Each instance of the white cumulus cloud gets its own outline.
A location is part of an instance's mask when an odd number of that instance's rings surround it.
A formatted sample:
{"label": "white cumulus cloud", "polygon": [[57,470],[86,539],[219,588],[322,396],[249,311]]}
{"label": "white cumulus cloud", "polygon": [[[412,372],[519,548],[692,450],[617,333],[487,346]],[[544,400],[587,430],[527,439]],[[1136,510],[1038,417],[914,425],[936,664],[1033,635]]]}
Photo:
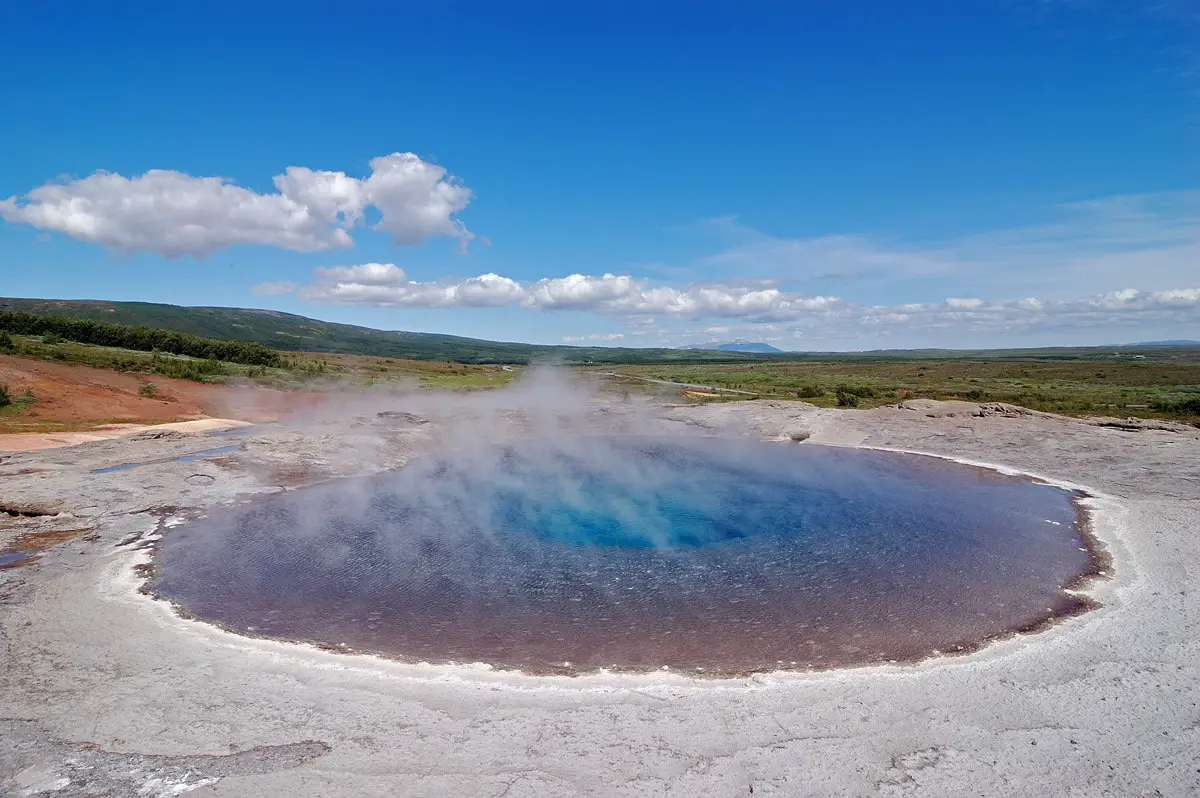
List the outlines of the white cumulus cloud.
{"label": "white cumulus cloud", "polygon": [[[513,307],[556,312],[573,310],[620,317],[627,332],[565,337],[566,342],[621,340],[623,336],[672,335],[658,320],[677,323],[702,319],[734,320],[738,327],[725,323],[703,329],[704,335],[725,334],[735,329],[761,341],[763,332],[781,331],[806,340],[834,340],[881,335],[930,336],[939,341],[958,334],[989,335],[997,341],[1013,334],[1041,330],[1128,328],[1151,324],[1173,327],[1200,324],[1200,288],[1178,288],[1150,291],[1129,288],[1065,299],[1032,297],[993,300],[975,297],[886,305],[863,304],[832,296],[808,296],[770,286],[709,283],[662,285],[631,276],[579,274],[522,282],[491,273],[469,278],[421,282],[412,280],[395,264],[369,263],[317,269],[313,283],[293,288],[292,293],[312,301],[354,305],[443,308],[462,307]],[[261,293],[282,293],[290,286],[272,282],[259,288]]]}
{"label": "white cumulus cloud", "polygon": [[833,311],[845,303],[836,297],[791,295],[772,287],[711,283],[699,283],[680,287],[652,285],[649,281],[622,275],[572,275],[523,283],[492,273],[464,279],[423,282],[409,280],[404,271],[393,264],[372,263],[316,269],[314,282],[295,291],[298,295],[311,301],[380,306],[408,306],[431,307],[516,305],[545,311],[582,310],[629,317],[640,322],[658,313],[670,316],[746,318],[765,321]]}
{"label": "white cumulus cloud", "polygon": [[402,269],[391,263],[377,263],[373,262],[351,266],[340,266],[316,269],[316,274],[321,281],[336,284],[350,284],[398,286],[408,283],[407,275]]}
{"label": "white cumulus cloud", "polygon": [[543,279],[527,288],[526,304],[544,309],[585,309],[603,306],[618,307],[635,300],[640,294],[639,286],[631,277],[606,274],[599,276],[573,274],[566,277]]}
{"label": "white cumulus cloud", "polygon": [[84,178],[43,184],[22,195],[0,200],[0,218],[126,252],[151,251],[169,256],[202,255],[230,246],[250,243],[301,252],[321,251],[354,246],[350,231],[362,222],[365,208],[374,207],[381,216],[373,228],[390,234],[395,244],[414,245],[436,236],[456,237],[463,247],[473,236],[456,216],[471,200],[471,191],[449,175],[443,167],[428,163],[412,153],[396,153],[371,159],[369,176],[359,179],[338,171],[320,171],[294,165],[273,179],[277,193],[259,193],[221,177],[197,177],[179,171],[156,169],[131,177],[100,170]]}
{"label": "white cumulus cloud", "polygon": [[396,153],[375,158],[370,161],[372,174],[360,184],[366,201],[380,211],[382,219],[374,228],[389,233],[396,244],[409,245],[418,244],[430,237],[439,235],[457,237],[463,246],[473,236],[454,215],[463,210],[471,200],[471,191],[448,176],[445,169],[428,163],[411,153]]}
{"label": "white cumulus cloud", "polygon": [[318,268],[315,273],[316,279],[311,285],[296,288],[295,293],[305,299],[351,305],[366,305],[388,307],[495,307],[516,303],[525,297],[525,289],[514,280],[490,273],[459,281],[412,281],[400,267],[389,263],[368,263],[359,265]]}

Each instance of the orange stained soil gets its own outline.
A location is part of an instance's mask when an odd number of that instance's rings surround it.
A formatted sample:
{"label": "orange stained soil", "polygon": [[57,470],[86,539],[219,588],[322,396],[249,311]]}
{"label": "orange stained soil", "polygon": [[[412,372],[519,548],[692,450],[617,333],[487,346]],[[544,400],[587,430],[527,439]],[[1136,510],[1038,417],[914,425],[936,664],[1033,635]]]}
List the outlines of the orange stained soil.
{"label": "orange stained soil", "polygon": [[[324,401],[320,394],[297,391],[284,391],[252,386],[209,384],[152,375],[132,374],[85,366],[0,355],[0,385],[6,385],[11,397],[17,400],[29,390],[36,400],[28,403],[19,402],[0,413],[0,433],[33,433],[54,430],[85,430],[107,424],[148,424],[215,417],[253,422],[275,421],[296,410],[319,405]],[[149,397],[138,394],[142,384],[154,382],[154,394]]]}

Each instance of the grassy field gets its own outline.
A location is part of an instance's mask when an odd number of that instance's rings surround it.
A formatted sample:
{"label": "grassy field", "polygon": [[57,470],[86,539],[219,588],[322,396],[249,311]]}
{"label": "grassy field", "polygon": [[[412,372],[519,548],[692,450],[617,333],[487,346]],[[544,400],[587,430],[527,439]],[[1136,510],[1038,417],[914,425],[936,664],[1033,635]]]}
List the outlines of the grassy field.
{"label": "grassy field", "polygon": [[[611,369],[617,374],[745,391],[762,398],[799,399],[821,406],[875,407],[909,398],[957,399],[1006,402],[1038,410],[1074,415],[1104,415],[1172,418],[1200,424],[1200,360],[1188,358],[1153,360],[1122,356],[1101,360],[893,360],[722,365],[634,365]],[[750,397],[731,394],[728,399]]]}
{"label": "grassy field", "polygon": [[3,352],[22,357],[124,371],[203,381],[214,381],[225,378],[293,379],[292,369],[245,365],[223,361],[113,347],[85,344],[63,340],[55,340],[51,337],[11,335],[12,348]]}
{"label": "grassy field", "polygon": [[445,361],[413,360],[371,356],[319,353],[297,353],[287,353],[286,362],[294,373],[327,377],[334,380],[347,380],[360,383],[369,383],[381,381],[414,381],[422,387],[434,389],[483,389],[501,387],[507,384],[522,371],[522,366],[465,364]]}
{"label": "grassy field", "polygon": [[297,387],[320,388],[323,382],[332,381],[366,385],[378,381],[411,380],[424,387],[476,389],[497,387],[507,384],[522,368],[518,366],[474,365],[449,362],[319,353],[288,352],[279,367],[255,366],[176,355],[86,344],[63,340],[48,340],[43,336],[10,336],[13,348],[5,353],[35,359],[75,364],[118,371],[210,382],[253,381],[259,384],[282,388]]}
{"label": "grassy field", "polygon": [[[520,366],[470,365],[449,362],[313,353],[287,353],[276,366],[266,367],[74,342],[39,336],[10,335],[0,348],[0,354],[16,356],[4,363],[15,364],[15,383],[5,385],[4,372],[0,368],[0,433],[47,433],[89,429],[105,423],[158,423],[221,411],[220,394],[199,387],[199,383],[247,385],[288,390],[297,388],[301,394],[337,390],[355,390],[386,382],[419,388],[450,390],[476,390],[504,386],[520,373]],[[117,384],[83,369],[70,369],[76,365],[109,370],[121,374]],[[55,364],[50,371],[31,371],[20,362]],[[154,402],[129,402],[130,393]]]}
{"label": "grassy field", "polygon": [[[745,393],[709,396],[701,389],[688,394],[695,401],[765,398],[801,400],[821,406],[872,407],[914,398],[957,399],[1006,402],[1034,409],[1071,415],[1103,415],[1166,418],[1200,424],[1200,349],[1184,350],[1144,350],[1147,354],[1101,352],[1091,349],[1071,355],[1058,351],[1047,357],[1002,356],[949,358],[851,355],[818,360],[807,354],[804,359],[733,363],[670,363],[583,367],[583,371],[616,373],[623,376],[610,381],[615,389],[652,390],[664,396],[681,396],[678,386],[642,386],[639,380],[652,379],[737,390]],[[320,389],[335,386],[367,386],[378,382],[405,381],[426,388],[471,390],[503,387],[523,371],[520,365],[478,364],[331,353],[287,352],[279,367],[256,366],[58,340],[51,337],[11,335],[12,355],[205,382],[251,382],[272,387]],[[10,395],[4,414],[19,413],[30,398]]]}

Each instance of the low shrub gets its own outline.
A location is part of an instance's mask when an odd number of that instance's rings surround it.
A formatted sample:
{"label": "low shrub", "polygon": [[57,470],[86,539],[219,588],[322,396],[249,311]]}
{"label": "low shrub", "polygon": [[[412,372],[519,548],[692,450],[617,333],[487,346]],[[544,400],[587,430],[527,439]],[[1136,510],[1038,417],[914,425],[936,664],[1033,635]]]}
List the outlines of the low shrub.
{"label": "low shrub", "polygon": [[1176,400],[1170,400],[1162,399],[1154,401],[1151,406],[1155,411],[1180,415],[1193,415],[1200,416],[1200,398],[1193,397],[1188,399]]}
{"label": "low shrub", "polygon": [[224,376],[230,374],[230,368],[219,360],[205,359],[207,360],[163,358],[150,364],[150,370],[154,373],[167,377],[185,379],[202,382],[213,377]]}
{"label": "low shrub", "polygon": [[845,384],[839,384],[835,389],[835,394],[845,394],[854,396],[858,398],[874,398],[876,394],[875,390],[868,386]]}
{"label": "low shrub", "polygon": [[852,408],[857,407],[859,398],[856,394],[845,391],[839,388],[835,393],[836,399],[836,403],[838,407]]}

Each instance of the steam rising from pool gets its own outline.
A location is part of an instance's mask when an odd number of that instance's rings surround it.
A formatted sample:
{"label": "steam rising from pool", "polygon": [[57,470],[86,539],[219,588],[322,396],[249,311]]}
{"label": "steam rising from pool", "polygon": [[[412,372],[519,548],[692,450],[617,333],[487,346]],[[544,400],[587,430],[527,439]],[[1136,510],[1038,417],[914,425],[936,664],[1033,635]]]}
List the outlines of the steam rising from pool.
{"label": "steam rising from pool", "polygon": [[430,662],[481,662],[538,673],[670,668],[714,675],[907,659],[975,645],[992,636],[1035,625],[1083,606],[1062,587],[1092,568],[1068,491],[932,458],[869,451],[724,438],[584,435],[539,437],[509,444],[462,446],[371,478],[339,481],[271,497],[174,530],[159,547],[155,590],[200,617],[239,630]]}

